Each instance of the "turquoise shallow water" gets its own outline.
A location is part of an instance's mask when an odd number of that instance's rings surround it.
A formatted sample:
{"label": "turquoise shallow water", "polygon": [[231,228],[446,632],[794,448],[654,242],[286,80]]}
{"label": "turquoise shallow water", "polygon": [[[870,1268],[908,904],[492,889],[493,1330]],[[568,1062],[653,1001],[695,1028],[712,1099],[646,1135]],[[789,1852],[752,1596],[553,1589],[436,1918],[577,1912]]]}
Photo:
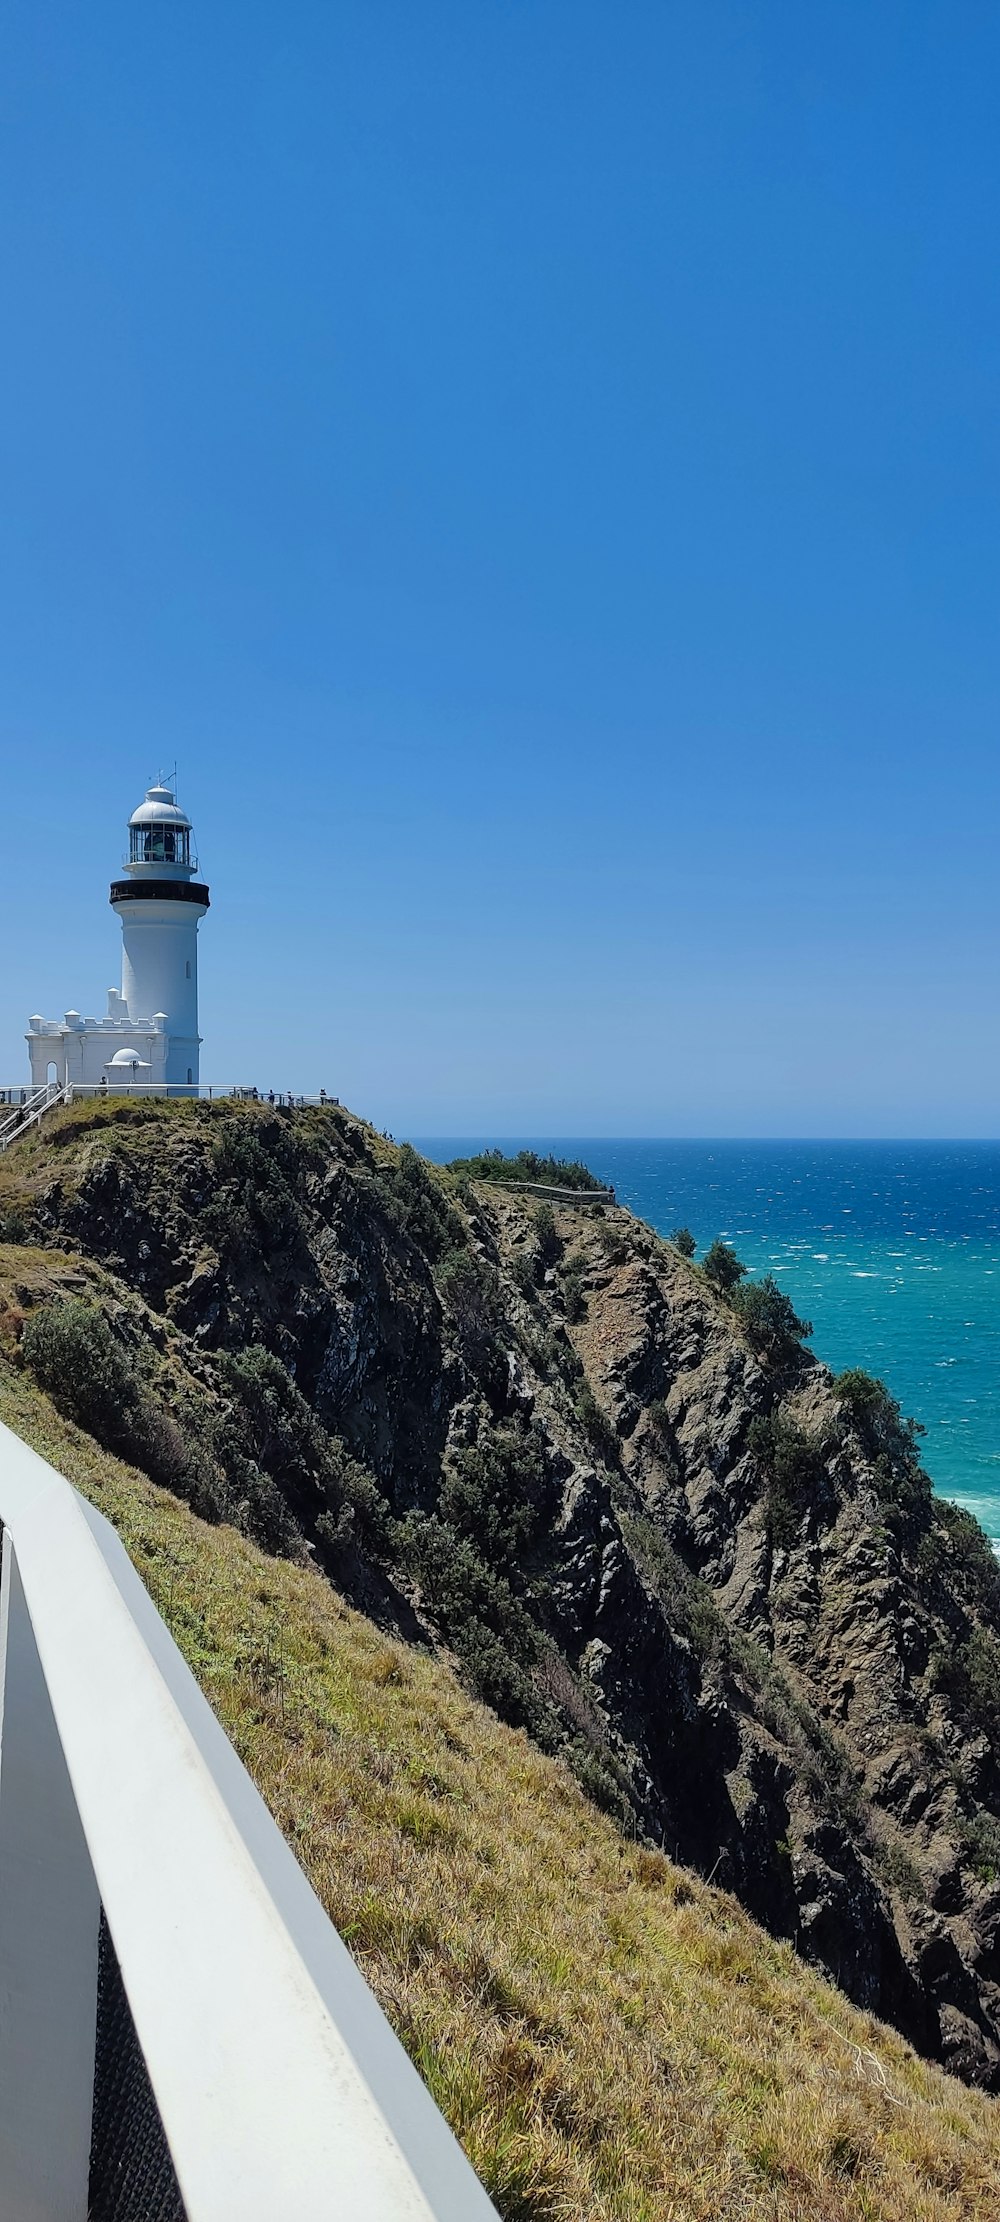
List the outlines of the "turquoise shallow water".
{"label": "turquoise shallow water", "polygon": [[524,1146],[584,1159],[597,1176],[613,1183],[620,1201],[664,1234],[681,1222],[690,1226],[701,1249],[717,1234],[732,1242],[753,1273],[772,1271],[814,1328],[813,1349],[834,1368],[859,1364],[883,1377],[904,1408],[926,1427],[923,1456],[936,1488],[972,1509],[1000,1545],[1000,1143],[681,1142],[479,1137],[416,1139],[416,1146],[438,1163],[491,1145],[491,1139],[508,1152]]}

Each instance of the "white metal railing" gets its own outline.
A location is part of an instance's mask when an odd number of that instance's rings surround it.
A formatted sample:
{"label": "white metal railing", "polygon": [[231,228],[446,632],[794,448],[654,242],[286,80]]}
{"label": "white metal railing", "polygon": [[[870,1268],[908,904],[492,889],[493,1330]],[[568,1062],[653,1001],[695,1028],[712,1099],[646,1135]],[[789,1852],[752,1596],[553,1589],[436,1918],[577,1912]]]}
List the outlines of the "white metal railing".
{"label": "white metal railing", "polygon": [[52,1083],[4,1091],[2,1102],[0,1106],[0,1139],[12,1127],[17,1125],[33,1107],[47,1100]]}
{"label": "white metal railing", "polygon": [[206,1101],[225,1100],[302,1107],[309,1105],[337,1107],[340,1099],[327,1093],[312,1094],[287,1091],[264,1091],[245,1086],[218,1087],[193,1084],[140,1083],[118,1078],[106,1085],[102,1083],[69,1083],[68,1100],[90,1100],[111,1095],[117,1096],[126,1095],[138,1097],[190,1099]]}
{"label": "white metal railing", "polygon": [[[0,1120],[0,1153],[38,1122],[48,1110],[63,1102],[70,1100],[71,1088],[54,1083],[46,1083],[40,1087],[23,1091],[23,1099],[17,1107],[8,1111]],[[8,1091],[10,1096],[16,1091]]]}
{"label": "white metal railing", "polygon": [[303,1107],[310,1106],[337,1108],[341,1103],[339,1098],[324,1091],[314,1094],[285,1091],[265,1091],[244,1086],[223,1087],[194,1084],[141,1083],[118,1077],[108,1083],[48,1083],[40,1088],[12,1086],[0,1089],[0,1150],[4,1147],[4,1134],[11,1140],[33,1121],[25,1116],[29,1103],[37,1118],[57,1103],[125,1096],[134,1097],[251,1102],[267,1105]]}
{"label": "white metal railing", "polygon": [[4,1526],[0,1598],[0,2214],[5,2222],[86,2222],[94,2074],[99,1915],[102,1905],[189,2222],[497,2222],[493,2207],[313,1892],[172,1641],[111,1526],[52,1468],[0,1425],[0,1517]]}

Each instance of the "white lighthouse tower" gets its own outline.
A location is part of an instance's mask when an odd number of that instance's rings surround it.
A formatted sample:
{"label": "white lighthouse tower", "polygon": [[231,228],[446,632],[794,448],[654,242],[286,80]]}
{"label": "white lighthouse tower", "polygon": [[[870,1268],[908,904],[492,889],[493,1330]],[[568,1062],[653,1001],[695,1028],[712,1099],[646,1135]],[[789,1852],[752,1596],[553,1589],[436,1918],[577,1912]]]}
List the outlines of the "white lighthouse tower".
{"label": "white lighthouse tower", "polygon": [[152,786],[129,821],[128,878],[112,882],[109,898],[123,928],[122,998],[130,1020],[164,1021],[166,1044],[164,1079],[171,1087],[199,1083],[199,1052],[197,972],[197,929],[209,906],[209,887],[196,880],[197,856],[192,857],[192,828],[169,786]]}
{"label": "white lighthouse tower", "polygon": [[197,1087],[199,1076],[197,929],[209,906],[209,887],[198,880],[191,825],[168,785],[152,785],[128,822],[129,846],[122,877],[111,882],[110,903],[123,925],[122,987],[109,990],[107,1016],[100,1021],[69,1009],[59,1022],[32,1017],[27,1036],[33,1081],[40,1086],[48,1079],[77,1085]]}

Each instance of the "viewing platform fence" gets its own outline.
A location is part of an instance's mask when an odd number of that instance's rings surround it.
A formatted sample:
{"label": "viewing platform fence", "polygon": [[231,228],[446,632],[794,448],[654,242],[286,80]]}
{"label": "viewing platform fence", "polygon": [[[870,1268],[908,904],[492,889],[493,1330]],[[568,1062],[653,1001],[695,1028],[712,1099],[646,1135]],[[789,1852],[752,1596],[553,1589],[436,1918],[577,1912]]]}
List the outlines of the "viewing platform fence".
{"label": "viewing platform fence", "polygon": [[487,1182],[483,1185],[496,1187],[500,1192],[507,1188],[555,1203],[566,1205],[583,1206],[614,1203],[616,1199],[614,1188],[609,1186],[590,1188],[567,1188],[525,1179],[515,1181]]}
{"label": "viewing platform fence", "polygon": [[244,1086],[203,1086],[192,1084],[141,1083],[123,1079],[117,1079],[106,1086],[100,1083],[69,1083],[67,1092],[70,1100],[87,1100],[109,1096],[126,1096],[208,1101],[231,1100],[303,1107],[309,1105],[339,1107],[339,1099],[329,1094],[312,1094],[289,1091],[264,1091]]}
{"label": "viewing platform fence", "polygon": [[122,1077],[107,1083],[50,1082],[40,1087],[17,1084],[0,1088],[0,1140],[4,1130],[7,1112],[23,1112],[29,1104],[38,1106],[43,1112],[56,1102],[127,1097],[208,1101],[231,1100],[301,1107],[310,1106],[340,1108],[340,1099],[327,1093],[312,1094],[289,1091],[263,1091],[244,1086],[203,1086],[195,1084],[145,1083]]}
{"label": "viewing platform fence", "polygon": [[0,2214],[5,2222],[406,2222],[497,2222],[495,2211],[205,1700],[109,1523],[51,1466],[0,1425]]}

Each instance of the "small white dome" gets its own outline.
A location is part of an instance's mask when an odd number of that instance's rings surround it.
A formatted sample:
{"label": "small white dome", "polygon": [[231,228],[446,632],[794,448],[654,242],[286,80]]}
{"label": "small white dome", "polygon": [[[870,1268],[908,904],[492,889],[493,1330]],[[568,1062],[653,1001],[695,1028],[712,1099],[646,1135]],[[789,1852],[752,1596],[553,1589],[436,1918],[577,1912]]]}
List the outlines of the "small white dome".
{"label": "small white dome", "polygon": [[176,804],[174,793],[168,787],[156,785],[148,789],[144,800],[133,813],[129,821],[129,827],[164,825],[190,830],[190,822],[186,815]]}
{"label": "small white dome", "polygon": [[134,1049],[123,1048],[114,1054],[108,1062],[108,1070],[112,1067],[116,1068],[147,1069],[147,1061],[143,1060]]}

